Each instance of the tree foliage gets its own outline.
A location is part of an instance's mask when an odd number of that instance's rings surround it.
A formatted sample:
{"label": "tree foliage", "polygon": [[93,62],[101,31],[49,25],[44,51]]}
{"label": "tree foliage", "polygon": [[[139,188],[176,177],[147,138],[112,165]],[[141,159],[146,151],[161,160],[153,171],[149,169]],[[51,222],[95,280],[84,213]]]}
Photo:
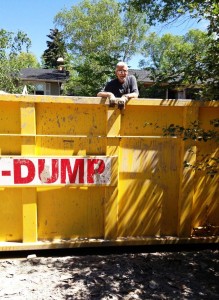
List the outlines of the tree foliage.
{"label": "tree foliage", "polygon": [[97,94],[99,90],[103,87],[102,84],[106,82],[110,78],[114,77],[115,66],[119,60],[119,57],[110,55],[104,53],[100,54],[94,53],[89,54],[91,55],[87,55],[83,63],[78,65],[73,68],[77,72],[77,76],[73,77],[72,84],[66,87],[67,92],[71,94],[71,93],[79,95],[88,95],[93,96]]}
{"label": "tree foliage", "polygon": [[[184,127],[180,125],[176,124],[169,124],[163,127],[156,123],[152,123],[146,122],[143,126],[152,126],[156,129],[161,128],[164,136],[175,137],[182,139],[184,141],[188,140],[193,141],[195,145],[199,145],[196,143],[201,143],[210,141],[218,143],[219,141],[219,133],[218,129],[219,125],[219,118],[210,120],[210,129],[203,128],[201,122],[197,121],[191,122],[188,127]],[[186,160],[183,163],[185,168],[191,168],[198,171],[203,171],[212,177],[219,173],[219,157],[217,152],[212,152],[200,155],[197,155],[197,160],[193,165]],[[191,149],[191,155],[196,155]]]}
{"label": "tree foliage", "polygon": [[196,82],[201,82],[203,87],[202,92],[202,98],[208,98],[219,99],[219,4],[218,0],[193,0],[189,1],[179,0],[181,1],[173,0],[128,0],[127,3],[139,11],[144,12],[147,16],[147,22],[151,25],[155,25],[159,22],[172,22],[181,17],[188,15],[199,20],[204,19],[208,21],[207,33],[210,39],[208,43],[203,48],[204,54],[197,56],[196,50],[187,55],[186,65],[190,65],[189,72],[184,73],[184,67],[182,67],[181,72],[183,75],[185,80],[190,81],[195,78]]}
{"label": "tree foliage", "polygon": [[[143,14],[129,11],[123,12],[119,3],[114,0],[85,0],[77,5],[73,6],[70,10],[64,9],[55,16],[55,24],[61,28],[66,45],[71,56],[71,61],[69,61],[75,70],[73,78],[69,86],[75,91],[82,93],[87,96],[95,95],[97,89],[105,83],[113,73],[115,68],[116,59],[124,60],[128,62],[132,55],[138,53],[144,39],[145,33],[148,27],[144,23],[144,19]],[[83,85],[79,89],[79,84]],[[73,82],[75,82],[75,89]]]}
{"label": "tree foliage", "polygon": [[85,56],[95,51],[101,52],[102,51],[118,51],[118,42],[122,36],[120,30],[116,30],[119,28],[124,31],[119,13],[119,4],[112,0],[91,1],[85,0],[74,6],[69,10],[65,9],[56,15],[55,19],[55,23],[62,28],[62,31],[67,43],[68,48],[73,55]]}
{"label": "tree foliage", "polygon": [[150,34],[147,38],[142,50],[142,54],[146,57],[140,62],[140,66],[150,71],[153,81],[159,85],[165,82],[171,84],[176,88],[184,85],[188,88],[200,88],[204,82],[203,75],[205,71],[205,64],[202,63],[204,59],[208,56],[208,47],[211,43],[212,38],[202,31],[193,29],[183,36],[177,36],[170,34],[166,34],[160,37],[155,33]]}
{"label": "tree foliage", "polygon": [[25,52],[22,52],[16,56],[16,61],[19,67],[19,69],[26,68],[40,68],[40,64],[37,59],[37,58],[34,54]]}
{"label": "tree foliage", "polygon": [[21,91],[21,87],[19,87],[19,72],[21,68],[32,66],[35,66],[37,63],[35,56],[29,53],[29,49],[31,45],[31,41],[25,33],[21,31],[16,32],[18,33],[9,32],[1,28],[0,33],[0,90],[12,93],[17,93]]}
{"label": "tree foliage", "polygon": [[47,41],[47,48],[44,52],[42,56],[44,63],[44,67],[47,68],[57,68],[58,62],[57,64],[57,59],[62,57],[63,58],[65,57],[66,53],[65,45],[63,37],[61,32],[57,29],[50,29],[50,34],[46,36],[51,40],[49,41]]}
{"label": "tree foliage", "polygon": [[219,18],[219,5],[218,0],[192,0],[188,1],[182,0],[128,0],[127,3],[132,6],[138,11],[146,13],[147,17],[147,21],[151,25],[155,25],[159,22],[163,23],[168,21],[172,21],[177,19],[188,14],[193,18],[203,18],[209,20],[209,25],[208,29],[211,33],[215,32],[219,32],[218,26]]}

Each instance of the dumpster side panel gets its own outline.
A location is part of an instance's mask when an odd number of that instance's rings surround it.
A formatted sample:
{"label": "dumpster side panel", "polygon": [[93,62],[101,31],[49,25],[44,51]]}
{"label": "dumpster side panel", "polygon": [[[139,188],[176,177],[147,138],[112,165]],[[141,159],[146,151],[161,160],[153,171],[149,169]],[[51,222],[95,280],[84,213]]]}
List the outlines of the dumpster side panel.
{"label": "dumpster side panel", "polygon": [[[187,128],[199,124],[205,131],[213,129],[212,120],[218,119],[219,111],[219,102],[214,101],[204,102],[185,100],[133,99],[129,101],[123,110],[109,106],[108,100],[95,97],[66,97],[15,95],[0,95],[0,234],[1,250],[33,247],[71,247],[87,245],[123,245],[167,243],[184,241],[192,242],[197,231],[199,235],[196,241],[206,242],[206,237],[214,237],[218,242],[219,214],[219,178],[217,161],[219,152],[218,141],[213,139],[206,142],[193,139],[185,139],[171,131],[174,127]],[[58,164],[53,167],[43,165],[43,160],[58,160],[66,159],[67,163],[62,169]],[[18,169],[15,163],[9,171],[4,163],[6,157],[13,161],[23,161]],[[26,161],[30,163],[34,175],[38,181],[32,181]],[[15,168],[21,179],[19,188],[15,179]],[[75,159],[83,161],[81,165],[69,165]],[[60,180],[61,176],[68,177],[68,181]],[[107,169],[105,177],[101,182],[101,177]],[[104,162],[104,158],[109,159],[109,164]],[[12,247],[7,245],[12,242],[16,244]],[[51,173],[47,173],[46,167],[50,168]],[[42,179],[42,173],[47,176]],[[168,128],[168,135],[164,134]],[[219,127],[213,127],[217,131]]]}

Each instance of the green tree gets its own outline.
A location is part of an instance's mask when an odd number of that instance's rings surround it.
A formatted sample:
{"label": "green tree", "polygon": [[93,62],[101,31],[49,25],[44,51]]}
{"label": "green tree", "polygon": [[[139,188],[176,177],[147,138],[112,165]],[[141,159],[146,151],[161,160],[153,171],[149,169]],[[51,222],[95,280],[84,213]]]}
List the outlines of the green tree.
{"label": "green tree", "polygon": [[47,41],[47,47],[48,47],[44,52],[42,56],[45,68],[57,68],[58,62],[57,64],[57,59],[61,57],[64,58],[66,53],[65,45],[62,34],[58,29],[50,29],[50,34],[46,36],[52,41]]}
{"label": "green tree", "polygon": [[173,21],[188,14],[193,18],[206,19],[209,21],[209,25],[208,29],[210,33],[215,32],[219,33],[218,25],[219,21],[219,5],[218,0],[192,0],[188,1],[182,0],[128,0],[127,4],[134,8],[138,11],[145,12],[147,16],[147,20],[151,25],[155,25],[159,22],[164,23],[162,22]]}
{"label": "green tree", "polygon": [[117,56],[113,57],[112,55],[91,53],[90,55],[87,55],[83,63],[78,65],[73,68],[77,72],[77,76],[73,77],[73,79],[70,84],[66,86],[66,90],[71,94],[71,93],[79,95],[84,95],[93,96],[97,94],[99,90],[103,87],[103,83],[107,82],[108,79],[114,77],[114,72],[115,66],[119,59]]}
{"label": "green tree", "polygon": [[25,55],[31,56],[28,52],[31,45],[31,41],[26,34],[20,31],[16,33],[8,32],[2,28],[0,31],[0,90],[12,93],[18,93],[22,90],[19,86],[19,72],[21,68],[25,66],[24,61],[21,61],[21,53],[25,52]]}
{"label": "green tree", "polygon": [[37,58],[34,54],[25,52],[21,52],[21,53],[17,55],[16,60],[19,67],[19,69],[26,68],[40,68],[40,64],[37,59]]}
{"label": "green tree", "polygon": [[69,83],[73,91],[88,96],[95,95],[97,88],[100,88],[114,72],[116,62],[120,59],[128,62],[134,53],[139,51],[148,27],[144,23],[144,19],[141,13],[135,13],[127,11],[123,14],[120,4],[114,0],[85,0],[80,3],[69,10],[65,9],[56,15],[55,20],[56,25],[61,27],[65,42],[71,56],[70,63],[76,72]]}
{"label": "green tree", "polygon": [[79,55],[82,57],[95,51],[101,52],[102,51],[118,51],[118,41],[120,41],[122,32],[124,31],[120,15],[120,7],[118,3],[113,0],[106,0],[94,1],[85,0],[74,6],[69,10],[65,9],[63,10],[55,16],[55,22],[58,26],[62,27],[62,31],[66,41],[67,46],[71,53],[77,57]]}
{"label": "green tree", "polygon": [[[181,1],[173,0],[127,0],[128,7],[133,7],[138,11],[144,12],[147,16],[147,22],[151,25],[155,25],[159,22],[173,22],[181,17],[184,18],[189,15],[191,18],[195,18],[199,20],[204,19],[208,21],[207,33],[211,38],[208,44],[203,49],[205,54],[199,58],[192,53],[187,57],[188,63],[192,64],[194,68],[190,75],[186,79],[188,80],[194,78],[202,83],[203,90],[202,91],[202,98],[208,98],[219,99],[219,4],[218,0],[193,0],[189,1],[179,0]],[[195,58],[195,64],[192,62]],[[183,69],[181,73],[183,75]]]}
{"label": "green tree", "polygon": [[166,34],[161,37],[154,33],[150,34],[147,38],[142,50],[143,50],[142,54],[144,55],[145,59],[140,62],[140,66],[148,70],[150,70],[153,81],[158,85],[164,83],[168,83],[174,85],[174,87],[185,85],[190,88],[199,87],[203,82],[201,77],[204,71],[202,61],[206,58],[208,51],[208,46],[210,43],[211,39],[205,32],[198,30],[190,30],[185,36],[177,36],[170,34]]}

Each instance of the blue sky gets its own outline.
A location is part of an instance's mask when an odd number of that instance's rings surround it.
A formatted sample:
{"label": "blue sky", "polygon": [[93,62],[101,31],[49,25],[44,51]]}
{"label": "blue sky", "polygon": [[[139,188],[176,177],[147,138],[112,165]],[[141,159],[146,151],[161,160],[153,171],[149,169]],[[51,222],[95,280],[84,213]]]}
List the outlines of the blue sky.
{"label": "blue sky", "polygon": [[[53,20],[55,15],[64,8],[70,9],[72,5],[76,5],[81,0],[0,0],[1,8],[0,25],[0,29],[3,29],[17,33],[20,30],[27,34],[32,42],[32,46],[30,50],[39,59],[47,47],[46,42],[48,40],[47,36],[50,32],[50,29],[54,28]],[[156,31],[160,34],[163,34],[170,31],[173,34],[184,35],[190,28],[198,28],[202,30],[206,29],[206,23],[202,22],[198,23],[194,21],[187,21],[169,26],[159,26]],[[132,68],[137,68],[141,56],[137,55],[129,64]]]}

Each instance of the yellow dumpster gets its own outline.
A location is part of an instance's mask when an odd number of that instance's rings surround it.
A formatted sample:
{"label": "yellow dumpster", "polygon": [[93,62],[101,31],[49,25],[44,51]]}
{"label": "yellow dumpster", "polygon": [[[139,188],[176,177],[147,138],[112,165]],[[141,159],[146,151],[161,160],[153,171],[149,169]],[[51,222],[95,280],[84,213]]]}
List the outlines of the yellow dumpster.
{"label": "yellow dumpster", "polygon": [[[67,97],[16,95],[0,95],[0,251],[98,246],[135,245],[189,243],[218,243],[219,221],[219,172],[212,174],[208,172],[218,159],[219,147],[218,141],[212,139],[206,142],[183,138],[175,135],[164,135],[162,129],[171,125],[186,128],[198,121],[206,131],[212,128],[212,121],[219,118],[219,102],[215,101],[201,102],[186,100],[132,99],[123,111],[115,107],[110,107],[107,99],[84,97]],[[211,159],[207,164],[207,169],[201,165],[207,157]],[[219,127],[213,127],[217,133]]]}

